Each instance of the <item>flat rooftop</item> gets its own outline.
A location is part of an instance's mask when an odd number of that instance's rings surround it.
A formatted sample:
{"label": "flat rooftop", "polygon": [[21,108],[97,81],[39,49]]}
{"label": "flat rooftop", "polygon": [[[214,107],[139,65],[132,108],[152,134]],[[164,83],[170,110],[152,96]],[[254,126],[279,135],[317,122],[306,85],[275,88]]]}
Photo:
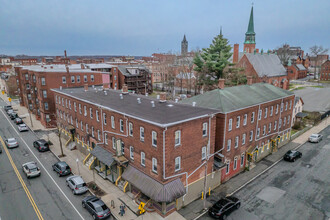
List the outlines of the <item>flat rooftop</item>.
{"label": "flat rooftop", "polygon": [[[23,66],[19,66],[23,68],[22,69],[39,72],[66,72],[66,65],[63,64],[53,64],[51,65],[39,65]],[[69,67],[69,71],[72,72],[102,72],[100,71],[94,71],[90,69],[109,69],[113,67],[113,65],[102,63],[100,64],[83,64],[85,68],[83,69],[82,70],[81,64],[75,64],[67,65]]]}
{"label": "flat rooftop", "polygon": [[[53,89],[51,90],[61,94],[66,95],[84,102],[116,112],[162,127],[170,126],[195,119],[205,117],[217,113],[217,110],[199,107],[194,107],[190,104],[183,104],[167,101],[162,103],[157,99],[146,96],[129,93],[127,94],[123,94],[121,100],[121,91],[115,90],[107,90],[103,91],[101,86],[95,86],[94,89],[90,86],[88,91],[84,91],[83,87],[77,88]],[[154,103],[154,107],[152,107],[152,100]],[[139,98],[141,103],[137,103]]]}

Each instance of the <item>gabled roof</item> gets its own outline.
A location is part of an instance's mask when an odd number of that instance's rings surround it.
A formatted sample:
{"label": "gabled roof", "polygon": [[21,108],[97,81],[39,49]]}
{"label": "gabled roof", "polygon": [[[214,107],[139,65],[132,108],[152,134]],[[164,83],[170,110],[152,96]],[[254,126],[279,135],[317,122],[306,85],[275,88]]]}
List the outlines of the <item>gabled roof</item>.
{"label": "gabled roof", "polygon": [[268,76],[278,76],[287,75],[286,69],[284,67],[281,63],[280,59],[279,58],[276,54],[259,54],[247,53],[245,55],[251,64],[253,66],[259,77]]}
{"label": "gabled roof", "polygon": [[301,64],[296,64],[296,65],[299,71],[300,70],[308,70],[305,68],[306,67]]}
{"label": "gabled roof", "polygon": [[[128,76],[133,76],[133,74],[132,74],[127,70],[131,68],[132,69],[136,69],[145,70],[149,72],[149,71],[146,66],[142,65],[119,65],[117,66],[119,70],[123,75]],[[137,74],[135,75],[139,75],[141,74]]]}
{"label": "gabled roof", "polygon": [[223,89],[216,89],[194,97],[187,99],[182,100],[181,103],[192,104],[190,103],[196,102],[196,106],[208,108],[217,109],[222,113],[226,113],[258,104],[294,95],[292,92],[279,88],[267,83],[256,83],[258,84],[236,86]]}

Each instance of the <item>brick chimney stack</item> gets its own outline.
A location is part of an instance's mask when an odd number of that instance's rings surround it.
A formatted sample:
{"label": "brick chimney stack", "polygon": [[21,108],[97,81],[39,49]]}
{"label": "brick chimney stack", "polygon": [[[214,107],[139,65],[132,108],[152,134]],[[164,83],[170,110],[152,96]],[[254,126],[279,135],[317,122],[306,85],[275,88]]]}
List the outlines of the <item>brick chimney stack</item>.
{"label": "brick chimney stack", "polygon": [[88,91],[88,84],[84,84],[84,90],[85,92]]}
{"label": "brick chimney stack", "polygon": [[247,83],[248,85],[252,85],[253,84],[253,80],[252,76],[247,76]]}
{"label": "brick chimney stack", "polygon": [[65,49],[64,52],[64,57],[67,58],[67,53]]}
{"label": "brick chimney stack", "polygon": [[122,93],[124,94],[128,94],[128,88],[127,84],[124,84],[122,88]]}
{"label": "brick chimney stack", "polygon": [[166,102],[166,94],[167,93],[163,92],[161,94],[160,92],[160,97],[159,102]]}
{"label": "brick chimney stack", "polygon": [[239,44],[234,44],[233,59],[233,63],[238,63],[239,53]]}
{"label": "brick chimney stack", "polygon": [[225,85],[225,79],[219,79],[218,82],[218,88],[220,89],[224,89]]}

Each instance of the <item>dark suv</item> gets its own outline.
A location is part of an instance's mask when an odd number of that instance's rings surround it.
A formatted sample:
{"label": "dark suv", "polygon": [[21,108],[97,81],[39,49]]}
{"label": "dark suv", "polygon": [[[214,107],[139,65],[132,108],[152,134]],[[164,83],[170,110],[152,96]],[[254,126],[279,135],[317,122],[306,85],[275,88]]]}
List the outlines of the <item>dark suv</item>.
{"label": "dark suv", "polygon": [[14,112],[9,115],[11,119],[12,120],[13,120],[17,118],[18,118],[18,114]]}
{"label": "dark suv", "polygon": [[38,149],[39,152],[42,152],[49,151],[49,145],[47,141],[43,139],[41,139],[33,142],[33,146]]}
{"label": "dark suv", "polygon": [[241,203],[240,202],[238,198],[231,196],[220,199],[218,202],[217,202],[210,208],[208,212],[211,217],[219,219],[227,219],[228,215],[235,210],[239,208]]}
{"label": "dark suv", "polygon": [[94,196],[87,196],[89,197],[85,197],[82,201],[82,206],[88,210],[88,212],[90,212],[94,220],[95,219],[105,219],[111,216],[111,212],[110,210],[102,200]]}
{"label": "dark suv", "polygon": [[294,162],[297,158],[301,158],[302,157],[302,153],[298,151],[293,150],[290,150],[284,155],[283,159],[287,161]]}
{"label": "dark suv", "polygon": [[52,166],[54,171],[57,172],[58,176],[65,176],[71,174],[71,169],[67,163],[63,161],[59,161],[61,162],[58,162],[53,165]]}

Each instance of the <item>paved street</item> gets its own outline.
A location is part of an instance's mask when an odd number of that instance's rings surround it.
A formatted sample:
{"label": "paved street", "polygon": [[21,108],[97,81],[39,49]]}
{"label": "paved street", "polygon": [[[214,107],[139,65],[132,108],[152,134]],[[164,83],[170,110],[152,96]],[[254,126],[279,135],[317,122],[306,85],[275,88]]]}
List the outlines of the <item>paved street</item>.
{"label": "paved street", "polygon": [[[86,210],[82,208],[81,203],[82,198],[88,194],[75,197],[66,185],[65,181],[66,177],[59,178],[52,170],[51,165],[57,161],[56,157],[50,152],[40,153],[32,147],[32,142],[38,138],[30,131],[22,133],[18,133],[16,126],[5,114],[2,107],[6,103],[0,100],[0,135],[3,140],[14,136],[18,141],[20,146],[17,148],[5,150],[3,145],[2,147],[3,151],[0,157],[0,220],[7,220],[18,219],[16,220],[29,219],[91,219],[90,215]],[[42,176],[30,179],[27,179],[21,168],[22,164],[30,161],[36,161],[41,169]],[[21,182],[16,174],[12,164],[10,162],[8,152],[24,183]],[[31,197],[27,197],[30,193]],[[22,185],[26,185],[26,188]]]}
{"label": "paved street", "polygon": [[[318,144],[306,143],[298,149],[303,154],[302,158],[293,163],[287,162],[282,160],[278,164],[245,187],[233,195],[240,199],[242,203],[241,208],[230,215],[227,219],[234,220],[248,220],[269,219],[280,220],[284,219],[288,220],[292,219],[307,220],[321,220],[330,218],[330,162],[328,158],[330,157],[330,125],[320,133],[324,135],[323,141]],[[211,219],[207,213],[199,219]]]}

